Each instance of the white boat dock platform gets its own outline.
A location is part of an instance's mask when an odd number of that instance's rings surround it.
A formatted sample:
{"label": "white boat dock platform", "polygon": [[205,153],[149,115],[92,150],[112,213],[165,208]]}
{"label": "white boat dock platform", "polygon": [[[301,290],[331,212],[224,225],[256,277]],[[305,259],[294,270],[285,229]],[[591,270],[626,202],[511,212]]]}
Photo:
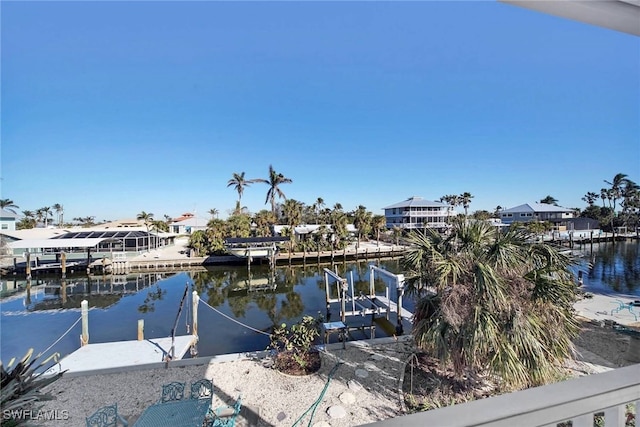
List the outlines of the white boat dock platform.
{"label": "white boat dock platform", "polygon": [[[392,301],[387,298],[383,296],[376,296],[376,299],[388,307],[392,313],[398,313],[398,307],[396,302]],[[409,321],[413,321],[413,313],[407,310],[403,307],[401,307],[401,311],[400,313],[403,319],[405,319]]]}
{"label": "white boat dock platform", "polygon": [[[89,344],[81,347],[77,350],[63,358],[60,362],[49,369],[45,374],[55,374],[63,370],[69,373],[91,372],[96,373],[107,372],[113,369],[122,368],[128,368],[140,365],[164,362],[166,356],[171,350],[172,337],[139,340]],[[194,335],[175,336],[175,355],[174,360],[182,359],[193,344],[197,343],[198,337]]]}

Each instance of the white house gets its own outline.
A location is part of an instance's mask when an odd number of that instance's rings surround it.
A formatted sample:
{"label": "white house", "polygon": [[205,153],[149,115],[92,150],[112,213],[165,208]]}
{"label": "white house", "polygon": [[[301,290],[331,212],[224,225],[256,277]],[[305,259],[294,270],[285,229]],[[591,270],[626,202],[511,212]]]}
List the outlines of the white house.
{"label": "white house", "polygon": [[190,234],[195,231],[202,230],[206,230],[208,221],[207,219],[198,217],[193,214],[189,213],[185,213],[180,217],[175,219],[169,223],[169,232],[177,234]]}
{"label": "white house", "polygon": [[420,197],[413,196],[406,200],[383,208],[385,213],[386,223],[387,228],[391,228],[398,227],[406,229],[429,228],[443,228],[447,227],[447,219],[458,214],[453,207],[445,203],[426,200]]}

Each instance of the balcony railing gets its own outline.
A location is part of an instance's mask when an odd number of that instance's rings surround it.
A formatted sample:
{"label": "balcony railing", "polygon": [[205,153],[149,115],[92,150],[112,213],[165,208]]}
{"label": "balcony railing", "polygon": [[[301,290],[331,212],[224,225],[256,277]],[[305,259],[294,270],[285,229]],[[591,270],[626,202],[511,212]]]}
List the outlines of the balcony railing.
{"label": "balcony railing", "polygon": [[573,427],[594,427],[594,414],[604,413],[604,427],[625,427],[627,404],[635,404],[635,409],[631,408],[631,413],[635,415],[635,426],[640,426],[638,411],[640,407],[640,363],[603,373],[591,375],[512,393],[433,410],[394,418],[370,424],[377,427],[418,427],[427,426],[450,427],[488,426],[495,427],[526,427],[533,426],[554,427],[563,422],[571,421]]}

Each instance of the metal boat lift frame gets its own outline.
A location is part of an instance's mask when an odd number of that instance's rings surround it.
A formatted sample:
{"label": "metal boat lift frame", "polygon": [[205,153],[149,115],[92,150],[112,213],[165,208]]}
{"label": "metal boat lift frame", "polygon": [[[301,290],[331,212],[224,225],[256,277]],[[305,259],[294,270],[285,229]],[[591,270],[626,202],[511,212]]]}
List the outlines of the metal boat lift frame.
{"label": "metal boat lift frame", "polygon": [[[345,324],[347,316],[356,316],[379,315],[384,314],[387,320],[390,320],[390,313],[396,310],[396,334],[401,335],[403,331],[402,320],[403,316],[402,311],[402,300],[404,293],[404,275],[401,274],[397,275],[372,264],[369,266],[370,270],[370,283],[368,295],[361,294],[360,296],[355,296],[353,276],[351,272],[351,281],[341,277],[334,271],[324,268],[325,287],[327,306],[327,317],[330,316],[331,303],[339,303],[340,309],[340,319]],[[375,277],[376,273],[392,279],[395,283],[397,292],[397,304],[390,299],[390,288],[388,284],[386,286],[386,294],[384,297],[376,295],[375,290]],[[334,278],[337,289],[338,298],[332,298],[330,278]],[[365,303],[370,303],[373,307],[369,306]]]}

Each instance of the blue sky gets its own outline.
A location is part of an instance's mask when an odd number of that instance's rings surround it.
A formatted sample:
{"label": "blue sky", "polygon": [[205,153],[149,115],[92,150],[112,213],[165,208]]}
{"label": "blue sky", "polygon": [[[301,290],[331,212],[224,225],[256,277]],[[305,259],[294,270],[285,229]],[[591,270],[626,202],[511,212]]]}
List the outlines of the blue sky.
{"label": "blue sky", "polygon": [[[640,38],[492,1],[471,2],[1,2],[1,198],[10,198],[24,211],[60,203],[65,206],[65,218],[95,216],[97,220],[132,218],[142,211],[175,217],[189,211],[204,215],[213,207],[224,217],[235,204],[237,193],[226,185],[234,172],[245,172],[248,178],[267,178],[269,164],[294,181],[281,187],[287,196],[311,205],[320,196],[329,207],[339,201],[347,211],[363,205],[378,215],[383,207],[416,195],[435,201],[445,194],[474,194],[470,210],[510,207],[552,195],[565,207],[585,207],[581,197],[588,191],[597,191],[619,171],[640,183]],[[241,203],[253,212],[270,207],[265,202],[267,184],[254,184],[246,189]]]}

